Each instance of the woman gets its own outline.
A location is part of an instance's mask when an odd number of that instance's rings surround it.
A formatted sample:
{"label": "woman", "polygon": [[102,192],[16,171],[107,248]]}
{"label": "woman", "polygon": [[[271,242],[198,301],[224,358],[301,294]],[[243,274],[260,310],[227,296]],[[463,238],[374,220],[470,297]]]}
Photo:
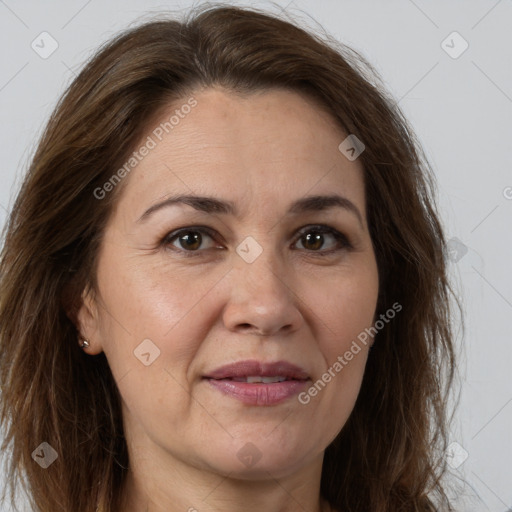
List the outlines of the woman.
{"label": "woman", "polygon": [[371,79],[358,54],[265,13],[219,6],[194,12],[183,23],[166,20],[148,23],[121,34],[101,49],[70,86],[49,122],[9,218],[1,262],[0,346],[4,448],[11,453],[11,490],[16,491],[16,476],[25,476],[34,511],[167,511],[171,510],[370,511],[378,512],[451,510],[442,482],[447,430],[447,396],[455,369],[442,229],[436,213],[432,174],[400,111]]}

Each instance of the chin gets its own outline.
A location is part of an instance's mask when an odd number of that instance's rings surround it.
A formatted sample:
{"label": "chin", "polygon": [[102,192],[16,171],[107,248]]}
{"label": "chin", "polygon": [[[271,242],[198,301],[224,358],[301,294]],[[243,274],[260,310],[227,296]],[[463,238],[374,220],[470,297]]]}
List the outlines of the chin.
{"label": "chin", "polygon": [[[295,446],[283,451],[282,443],[278,446],[267,439],[266,444],[264,440],[253,442],[249,440],[243,442],[237,441],[234,446],[219,446],[219,450],[208,450],[207,460],[204,462],[215,472],[243,480],[268,480],[269,476],[276,478],[286,477],[301,468],[307,461],[307,454],[299,452]],[[246,439],[250,439],[249,435]]]}

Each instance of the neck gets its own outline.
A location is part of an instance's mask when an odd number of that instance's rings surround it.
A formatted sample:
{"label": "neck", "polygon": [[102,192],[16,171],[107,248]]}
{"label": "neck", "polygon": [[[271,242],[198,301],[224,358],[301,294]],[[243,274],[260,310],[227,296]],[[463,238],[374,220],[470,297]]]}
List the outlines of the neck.
{"label": "neck", "polygon": [[331,512],[330,506],[320,495],[320,476],[323,457],[319,457],[313,464],[293,474],[274,479],[270,474],[260,475],[251,480],[233,478],[202,470],[174,461],[171,471],[162,471],[162,466],[155,461],[142,459],[131,462],[131,468],[137,468],[136,472],[129,469],[123,491],[123,504],[121,508],[123,512],[215,512],[238,512],[242,507],[245,512],[297,512],[305,510],[313,512]]}

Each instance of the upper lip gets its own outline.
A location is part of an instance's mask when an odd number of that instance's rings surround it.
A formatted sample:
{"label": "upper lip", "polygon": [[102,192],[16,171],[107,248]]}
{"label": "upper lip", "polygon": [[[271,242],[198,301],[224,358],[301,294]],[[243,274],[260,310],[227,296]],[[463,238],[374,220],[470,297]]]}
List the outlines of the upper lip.
{"label": "upper lip", "polygon": [[309,379],[308,373],[302,368],[286,361],[268,362],[263,362],[255,360],[246,360],[222,366],[208,373],[203,377],[213,379],[236,378],[240,378],[252,376],[271,377],[280,376],[296,380],[305,380]]}

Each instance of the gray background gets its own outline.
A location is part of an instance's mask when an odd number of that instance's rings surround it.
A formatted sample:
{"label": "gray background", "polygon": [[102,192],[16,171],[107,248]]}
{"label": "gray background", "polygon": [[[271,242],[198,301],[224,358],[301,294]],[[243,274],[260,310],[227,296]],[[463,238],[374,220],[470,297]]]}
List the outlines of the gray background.
{"label": "gray background", "polygon": [[[250,3],[276,13],[283,9],[315,31],[317,22],[334,37],[362,52],[379,72],[416,131],[438,178],[440,209],[453,252],[449,270],[466,310],[466,333],[459,338],[461,398],[451,433],[452,448],[447,456],[457,488],[455,502],[460,512],[512,510],[512,429],[511,328],[512,300],[511,243],[512,180],[510,148],[512,107],[512,1],[449,1],[403,0],[381,1],[289,0]],[[0,132],[2,163],[0,167],[0,226],[4,220],[40,132],[64,89],[99,44],[147,13],[188,8],[193,2],[131,0],[102,2],[95,0],[37,2],[0,0],[0,110],[2,117]],[[31,46],[33,41],[42,48],[40,33],[47,31],[59,46],[53,54],[43,59]],[[49,39],[45,39],[45,51],[51,48]],[[470,46],[459,56],[466,43]]]}

